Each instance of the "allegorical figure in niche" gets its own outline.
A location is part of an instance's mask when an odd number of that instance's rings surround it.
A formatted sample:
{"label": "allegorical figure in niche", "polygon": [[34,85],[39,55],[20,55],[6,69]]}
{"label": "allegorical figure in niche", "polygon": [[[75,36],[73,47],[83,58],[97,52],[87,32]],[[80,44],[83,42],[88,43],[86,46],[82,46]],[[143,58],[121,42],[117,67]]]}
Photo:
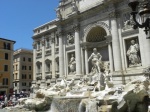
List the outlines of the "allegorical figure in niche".
{"label": "allegorical figure in niche", "polygon": [[137,65],[141,63],[140,57],[138,53],[139,53],[139,46],[136,42],[135,44],[135,40],[131,40],[131,44],[127,52],[127,55],[129,59],[129,66],[132,66]]}
{"label": "allegorical figure in niche", "polygon": [[74,54],[71,54],[71,59],[70,57],[69,66],[68,64],[70,71],[70,73],[75,73],[76,67],[76,63],[75,59]]}
{"label": "allegorical figure in niche", "polygon": [[92,60],[92,61],[93,68],[91,69],[96,69],[99,74],[100,72],[100,66],[102,57],[100,53],[98,53],[96,47],[95,49],[94,47],[93,52],[89,58],[88,61]]}

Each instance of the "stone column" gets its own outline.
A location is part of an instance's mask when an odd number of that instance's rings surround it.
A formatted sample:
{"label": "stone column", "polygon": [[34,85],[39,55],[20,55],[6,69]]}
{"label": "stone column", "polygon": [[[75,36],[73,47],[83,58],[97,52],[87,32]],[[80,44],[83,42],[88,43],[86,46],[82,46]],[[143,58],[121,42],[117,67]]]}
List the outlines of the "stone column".
{"label": "stone column", "polygon": [[76,75],[81,75],[82,68],[80,67],[82,67],[81,62],[81,51],[80,42],[79,29],[79,25],[74,25],[75,35],[75,52],[76,66]]}
{"label": "stone column", "polygon": [[146,67],[150,66],[150,39],[146,39],[146,35],[144,31],[144,27],[142,30],[140,27],[139,32],[139,38],[140,48],[141,56],[142,66]]}
{"label": "stone column", "polygon": [[36,66],[37,68],[36,61],[36,43],[33,43],[33,81],[37,80],[36,79]]}
{"label": "stone column", "polygon": [[122,61],[122,70],[125,70],[126,69],[125,65],[125,61],[126,55],[124,56],[123,42],[122,34],[122,30],[121,23],[122,23],[121,18],[117,18],[118,27],[118,31],[120,43],[120,49]]}
{"label": "stone column", "polygon": [[59,71],[60,77],[63,77],[65,75],[64,72],[64,53],[63,46],[64,42],[63,44],[63,39],[62,32],[59,32],[58,37],[59,35]]}
{"label": "stone column", "polygon": [[114,61],[114,67],[115,71],[121,71],[122,69],[121,56],[120,47],[118,29],[117,23],[116,14],[117,13],[113,12],[110,14],[111,20],[111,27],[112,41],[113,52],[114,58],[113,57]]}
{"label": "stone column", "polygon": [[52,78],[55,78],[55,36],[53,32],[51,35],[51,42],[52,56]]}
{"label": "stone column", "polygon": [[43,38],[41,42],[42,46],[42,80],[45,80],[45,41],[43,37],[41,38]]}
{"label": "stone column", "polygon": [[84,72],[85,70],[84,71],[85,65],[85,63],[84,56],[85,58],[84,53],[85,53],[81,47],[81,59],[82,63],[81,66],[82,64],[82,69],[81,73],[84,74],[86,73]]}
{"label": "stone column", "polygon": [[113,58],[112,47],[111,43],[108,43],[108,47],[109,55],[110,69],[110,72],[113,72],[114,71],[114,67]]}
{"label": "stone column", "polygon": [[86,75],[89,73],[89,69],[88,60],[88,50],[89,49],[85,48],[85,63]]}
{"label": "stone column", "polygon": [[59,62],[57,58],[55,60],[55,72],[58,72],[59,70],[59,64],[58,66]]}

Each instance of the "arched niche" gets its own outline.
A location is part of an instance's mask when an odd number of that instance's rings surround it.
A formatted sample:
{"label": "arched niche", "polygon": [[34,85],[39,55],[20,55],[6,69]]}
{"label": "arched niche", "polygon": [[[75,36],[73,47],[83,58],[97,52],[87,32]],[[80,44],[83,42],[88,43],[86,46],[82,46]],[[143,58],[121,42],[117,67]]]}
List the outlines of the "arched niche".
{"label": "arched niche", "polygon": [[51,60],[47,59],[45,61],[45,69],[47,73],[48,71],[48,74],[51,70]]}
{"label": "arched niche", "polygon": [[[84,32],[83,42],[87,42],[87,37],[89,40],[90,35],[94,34],[97,38],[96,34],[100,35],[104,36],[103,35],[107,36],[111,35],[109,25],[108,26],[105,22],[99,21],[93,24],[89,24],[89,25],[85,27]],[[97,32],[95,34],[92,32]]]}

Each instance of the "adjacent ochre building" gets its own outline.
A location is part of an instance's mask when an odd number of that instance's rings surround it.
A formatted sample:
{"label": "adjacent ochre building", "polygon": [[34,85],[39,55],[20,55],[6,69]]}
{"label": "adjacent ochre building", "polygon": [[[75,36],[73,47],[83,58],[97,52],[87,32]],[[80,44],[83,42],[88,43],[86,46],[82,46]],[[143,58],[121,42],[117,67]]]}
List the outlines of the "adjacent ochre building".
{"label": "adjacent ochre building", "polygon": [[31,50],[20,48],[22,49],[19,49],[15,51],[14,50],[13,57],[14,57],[13,66],[14,71],[13,72],[13,78],[14,92],[16,93],[20,93],[21,91],[28,92],[30,91],[31,84],[33,77],[33,51]]}
{"label": "adjacent ochre building", "polygon": [[4,94],[9,95],[11,93],[13,93],[13,82],[12,84],[13,76],[13,57],[14,47],[15,41],[6,39],[4,38],[0,38],[0,95],[6,95]]}
{"label": "adjacent ochre building", "polygon": [[[109,70],[112,75],[114,83],[117,85],[126,83],[132,79],[138,76],[142,75],[144,68],[150,66],[150,40],[145,38],[146,36],[143,29],[139,29],[133,30],[132,27],[133,23],[130,14],[131,10],[128,6],[127,0],[61,0],[58,7],[56,11],[57,19],[49,22],[34,29],[34,33],[33,38],[34,41],[33,46],[33,65],[35,66],[33,70],[33,84],[44,86],[52,84],[58,81],[62,78],[67,77],[67,79],[79,79],[85,75],[89,74],[91,72],[92,66],[91,62],[87,62],[89,57],[93,51],[93,48],[97,48],[98,52],[102,55],[102,60]],[[73,58],[75,61],[75,65],[74,69],[70,68],[70,64]],[[137,18],[139,21],[141,19]]]}

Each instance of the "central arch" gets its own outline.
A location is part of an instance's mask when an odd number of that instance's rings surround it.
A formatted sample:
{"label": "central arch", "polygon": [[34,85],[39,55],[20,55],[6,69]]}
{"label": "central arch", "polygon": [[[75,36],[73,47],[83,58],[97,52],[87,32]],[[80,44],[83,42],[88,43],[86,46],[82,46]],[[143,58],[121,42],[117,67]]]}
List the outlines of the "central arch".
{"label": "central arch", "polygon": [[[83,42],[88,42],[87,39],[88,37],[89,39],[89,35],[92,34],[97,35],[95,34],[101,35],[99,34],[100,32],[103,36],[103,32],[105,36],[107,36],[111,35],[110,31],[111,33],[109,25],[104,22],[100,21],[97,22],[93,24],[90,24],[84,28],[84,33],[83,31],[84,35],[83,38]],[[93,33],[94,31],[95,33],[96,34]]]}
{"label": "central arch", "polygon": [[106,31],[104,31],[106,30],[101,27],[97,26],[95,27],[93,27],[89,32],[86,38],[86,42],[100,42],[106,40],[105,36],[107,35]]}

